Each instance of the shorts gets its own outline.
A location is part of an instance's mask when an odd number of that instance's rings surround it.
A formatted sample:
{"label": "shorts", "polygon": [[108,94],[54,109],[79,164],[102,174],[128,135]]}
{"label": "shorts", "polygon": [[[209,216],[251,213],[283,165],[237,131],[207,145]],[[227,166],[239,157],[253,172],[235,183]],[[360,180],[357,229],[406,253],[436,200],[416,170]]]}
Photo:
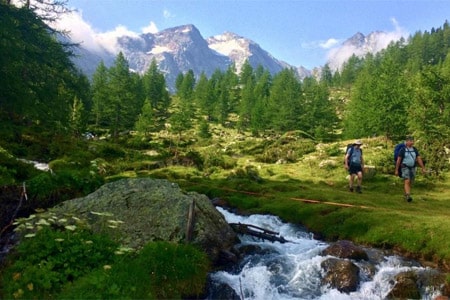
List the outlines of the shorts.
{"label": "shorts", "polygon": [[350,176],[352,174],[359,174],[357,173],[362,172],[362,166],[359,164],[350,164],[349,168],[349,172]]}
{"label": "shorts", "polygon": [[401,178],[406,179],[414,180],[416,172],[416,168],[415,167],[411,167],[403,166],[401,168]]}

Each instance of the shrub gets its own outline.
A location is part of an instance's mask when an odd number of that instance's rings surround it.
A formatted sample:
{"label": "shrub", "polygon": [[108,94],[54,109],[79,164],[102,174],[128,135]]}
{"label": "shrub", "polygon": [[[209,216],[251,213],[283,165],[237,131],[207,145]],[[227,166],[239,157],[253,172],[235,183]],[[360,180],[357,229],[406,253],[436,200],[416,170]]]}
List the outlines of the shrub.
{"label": "shrub", "polygon": [[203,293],[209,268],[209,262],[207,256],[202,252],[190,245],[183,245],[166,242],[150,242],[140,252],[133,256],[123,256],[108,268],[100,268],[75,282],[64,290],[58,297],[62,299],[177,299],[189,296],[197,296]]}
{"label": "shrub", "polygon": [[252,166],[246,166],[246,167],[233,170],[227,178],[228,179],[245,179],[259,183],[263,181],[262,177],[260,176],[258,171],[256,167]]}
{"label": "shrub", "polygon": [[204,158],[203,163],[204,168],[219,167],[223,168],[224,169],[230,169],[236,166],[237,163],[235,159],[227,155],[225,155],[220,152],[222,150],[213,149],[215,150],[209,150],[204,152],[203,155]]}
{"label": "shrub", "polygon": [[290,139],[286,137],[283,137],[278,140],[266,146],[266,147],[262,154],[255,155],[255,159],[258,161],[268,163],[275,163],[281,160],[289,162],[296,162],[298,158],[304,155],[315,151],[315,145],[313,141],[308,139],[302,139],[296,140]]}
{"label": "shrub", "polygon": [[13,260],[3,273],[2,284],[5,298],[12,299],[51,299],[53,295],[61,290],[63,286],[75,280],[104,265],[112,263],[117,245],[105,236],[96,235],[85,229],[78,229],[74,224],[56,229],[50,227],[51,219],[43,219],[35,224],[43,228],[35,233],[28,233],[17,247],[14,253],[9,259]]}
{"label": "shrub", "polygon": [[125,156],[125,152],[120,146],[112,144],[101,144],[103,145],[100,145],[98,152],[99,151],[98,155],[103,158],[107,160],[111,159],[124,158]]}
{"label": "shrub", "polygon": [[88,169],[60,169],[57,173],[44,172],[34,177],[27,181],[27,185],[29,194],[36,197],[39,205],[38,207],[45,208],[55,205],[59,202],[91,193],[98,188],[104,183],[104,179],[97,173]]}

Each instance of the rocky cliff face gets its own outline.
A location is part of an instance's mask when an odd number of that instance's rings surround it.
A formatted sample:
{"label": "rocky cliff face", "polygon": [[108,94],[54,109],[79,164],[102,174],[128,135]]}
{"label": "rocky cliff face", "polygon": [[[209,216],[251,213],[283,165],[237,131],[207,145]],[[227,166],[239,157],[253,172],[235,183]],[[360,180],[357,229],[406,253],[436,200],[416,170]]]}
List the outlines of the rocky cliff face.
{"label": "rocky cliff face", "polygon": [[140,179],[124,179],[106,184],[93,193],[85,197],[66,201],[52,209],[59,213],[70,213],[88,219],[94,231],[101,232],[106,225],[102,216],[106,214],[112,215],[114,219],[124,222],[117,227],[118,234],[117,238],[123,245],[135,248],[139,248],[151,241],[163,240],[180,243],[189,242],[198,246],[206,252],[213,262],[218,261],[222,250],[230,249],[236,243],[236,235],[224,218],[215,208],[206,196],[196,193],[184,193],[177,185],[166,180],[158,180],[147,178]]}
{"label": "rocky cliff face", "polygon": [[[116,51],[121,51],[129,63],[130,68],[140,74],[145,73],[153,60],[157,62],[160,71],[164,74],[168,88],[175,92],[175,82],[178,75],[192,70],[197,78],[204,72],[209,78],[216,70],[225,71],[233,62],[236,66],[238,71],[246,59],[255,69],[260,65],[274,74],[285,68],[293,68],[301,79],[311,75],[309,71],[302,67],[296,68],[275,58],[256,43],[248,39],[229,32],[224,34],[205,39],[194,25],[189,24],[163,30],[154,34],[148,33],[137,36],[123,36],[118,38]],[[92,76],[99,62],[103,60],[107,67],[112,66],[116,53],[105,51],[97,53],[90,51],[82,47],[76,50],[76,55],[73,59],[75,63],[88,77]]]}

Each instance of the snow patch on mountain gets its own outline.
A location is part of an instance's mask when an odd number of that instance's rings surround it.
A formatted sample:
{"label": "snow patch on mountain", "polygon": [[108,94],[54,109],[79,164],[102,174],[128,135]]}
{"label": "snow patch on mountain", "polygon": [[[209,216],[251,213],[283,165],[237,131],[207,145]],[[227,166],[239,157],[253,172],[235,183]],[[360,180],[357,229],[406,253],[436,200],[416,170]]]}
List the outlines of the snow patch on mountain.
{"label": "snow patch on mountain", "polygon": [[253,53],[251,52],[250,45],[255,43],[236,34],[229,32],[225,32],[224,34],[220,35],[213,36],[206,39],[209,47],[219,53],[228,57],[235,63],[237,71],[240,71],[246,59],[248,59]]}
{"label": "snow patch on mountain", "polygon": [[388,47],[389,43],[400,41],[406,34],[400,30],[396,31],[387,33],[380,31],[375,31],[366,36],[359,32],[348,39],[339,47],[329,50],[327,63],[331,70],[340,70],[345,62],[353,55],[359,57],[363,57],[370,52],[374,54]]}

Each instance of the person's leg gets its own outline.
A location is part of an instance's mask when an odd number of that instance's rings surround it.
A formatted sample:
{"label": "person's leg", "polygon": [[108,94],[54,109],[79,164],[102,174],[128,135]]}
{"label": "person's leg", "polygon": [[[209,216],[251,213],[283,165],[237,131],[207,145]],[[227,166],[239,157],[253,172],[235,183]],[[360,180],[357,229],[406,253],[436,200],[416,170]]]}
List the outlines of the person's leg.
{"label": "person's leg", "polygon": [[349,175],[349,189],[352,193],[353,192],[353,188],[354,178],[355,174],[351,173]]}
{"label": "person's leg", "polygon": [[411,180],[412,182],[411,176],[413,175],[410,169],[408,168],[402,168],[402,176],[404,180],[404,192],[405,200],[409,201],[408,202],[412,201],[412,199],[410,195],[411,193]]}
{"label": "person's leg", "polygon": [[361,193],[362,179],[363,176],[362,171],[359,171],[357,174],[358,185],[357,188],[357,192]]}
{"label": "person's leg", "polygon": [[408,177],[408,179],[404,179],[404,191],[406,195],[410,195],[411,185],[411,181]]}

